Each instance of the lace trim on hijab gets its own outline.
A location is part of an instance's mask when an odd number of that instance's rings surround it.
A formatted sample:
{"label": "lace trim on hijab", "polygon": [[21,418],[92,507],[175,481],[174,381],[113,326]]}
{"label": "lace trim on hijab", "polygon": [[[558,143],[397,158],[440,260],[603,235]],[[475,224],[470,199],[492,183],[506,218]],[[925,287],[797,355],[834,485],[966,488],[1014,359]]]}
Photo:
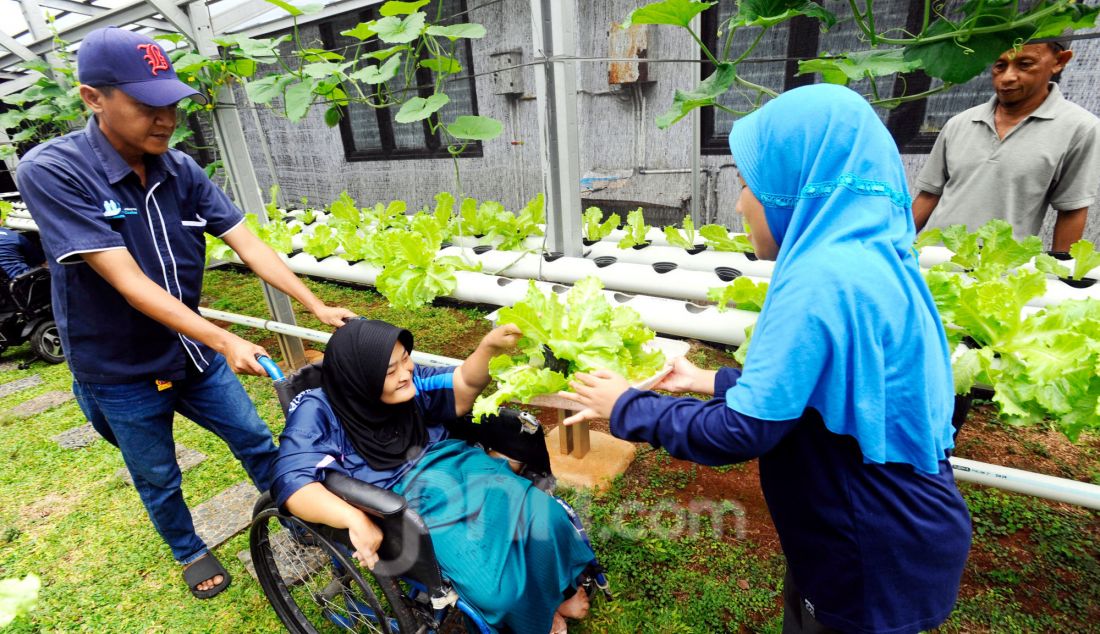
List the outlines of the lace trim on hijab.
{"label": "lace trim on hijab", "polygon": [[797,196],[788,196],[765,193],[755,194],[758,199],[766,206],[777,207],[793,207],[798,200],[807,198],[828,197],[837,189],[842,187],[858,195],[884,196],[890,198],[893,204],[904,209],[908,209],[910,204],[908,193],[895,190],[883,182],[860,178],[847,172],[835,180],[808,184],[803,187]]}

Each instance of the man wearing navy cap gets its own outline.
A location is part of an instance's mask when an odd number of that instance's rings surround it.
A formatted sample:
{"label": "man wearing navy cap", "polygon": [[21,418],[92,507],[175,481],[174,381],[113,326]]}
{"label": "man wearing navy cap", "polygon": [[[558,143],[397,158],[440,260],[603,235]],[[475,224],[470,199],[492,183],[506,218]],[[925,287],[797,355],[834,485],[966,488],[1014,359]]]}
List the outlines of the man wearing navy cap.
{"label": "man wearing navy cap", "polygon": [[177,411],[225,440],[260,490],[270,487],[275,449],[271,435],[233,373],[264,374],[254,356],[265,350],[205,320],[197,313],[205,261],[205,232],[222,238],[259,277],[301,302],[326,324],[338,327],[352,312],[325,304],[315,297],[272,251],[243,225],[243,214],[185,153],[168,148],[177,120],[176,103],[186,97],[205,104],[205,97],[179,80],[160,44],[143,35],[109,26],[88,35],[80,45],[78,63],[81,97],[94,116],[86,127],[28,151],[17,169],[17,184],[41,233],[52,275],[53,306],[66,357],[74,377],[73,389],[81,408],[98,432],[120,449],[151,520],[184,568],[184,578],[196,598],[212,598],[229,584],[230,576],[197,535],[181,491],[181,474],[174,455],[173,414]]}

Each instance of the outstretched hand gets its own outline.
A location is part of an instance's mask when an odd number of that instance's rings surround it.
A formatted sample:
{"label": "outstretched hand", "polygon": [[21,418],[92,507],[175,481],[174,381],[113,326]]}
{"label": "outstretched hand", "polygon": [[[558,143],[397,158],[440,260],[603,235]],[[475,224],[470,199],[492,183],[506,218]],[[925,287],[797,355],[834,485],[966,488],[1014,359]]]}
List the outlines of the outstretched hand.
{"label": "outstretched hand", "polygon": [[706,392],[697,388],[703,371],[685,358],[681,356],[673,360],[671,371],[658,383],[652,389],[665,391],[678,394],[688,392]]}
{"label": "outstretched hand", "polygon": [[356,317],[355,313],[343,307],[323,305],[314,311],[315,316],[321,321],[327,325],[338,328],[344,325],[345,320]]}
{"label": "outstretched hand", "polygon": [[605,369],[590,373],[576,373],[570,383],[573,392],[558,392],[559,396],[583,406],[583,410],[565,419],[562,424],[569,425],[599,419],[609,419],[615,404],[620,396],[630,388],[629,382],[623,377],[614,372]]}
{"label": "outstretched hand", "polygon": [[522,333],[516,324],[505,324],[495,328],[491,331],[483,338],[482,343],[493,355],[504,353],[514,348],[521,337]]}

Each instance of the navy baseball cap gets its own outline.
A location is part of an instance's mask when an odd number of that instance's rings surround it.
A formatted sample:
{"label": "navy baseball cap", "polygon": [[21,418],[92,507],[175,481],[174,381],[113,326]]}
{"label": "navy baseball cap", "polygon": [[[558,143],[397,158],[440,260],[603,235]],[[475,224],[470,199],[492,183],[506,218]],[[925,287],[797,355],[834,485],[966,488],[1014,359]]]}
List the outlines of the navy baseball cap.
{"label": "navy baseball cap", "polygon": [[77,52],[78,60],[78,76],[80,83],[95,87],[114,86],[140,102],[155,107],[168,106],[188,97],[201,104],[207,103],[206,96],[179,80],[177,75],[162,46],[146,35],[112,26],[93,31],[83,39]]}

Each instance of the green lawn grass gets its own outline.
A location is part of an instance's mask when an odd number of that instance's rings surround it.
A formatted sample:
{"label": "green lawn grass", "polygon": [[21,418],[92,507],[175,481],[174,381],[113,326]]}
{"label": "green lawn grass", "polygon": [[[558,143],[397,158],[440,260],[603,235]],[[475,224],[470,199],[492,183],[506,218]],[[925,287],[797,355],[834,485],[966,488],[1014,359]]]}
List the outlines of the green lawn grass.
{"label": "green lawn grass", "polygon": [[[282,629],[257,585],[235,556],[248,547],[246,534],[236,536],[216,552],[235,578],[231,589],[211,602],[192,599],[166,546],[155,533],[134,490],[113,475],[123,464],[118,452],[101,439],[83,450],[62,450],[49,437],[85,422],[74,401],[34,417],[0,425],[0,578],[38,574],[44,581],[37,610],[13,623],[10,631],[179,632],[264,632]],[[721,537],[707,520],[691,532],[683,528],[675,496],[709,468],[673,469],[664,451],[647,451],[606,493],[596,496],[574,491],[564,492],[582,513],[617,595],[614,602],[595,601],[590,619],[572,629],[581,632],[663,632],[780,631],[779,600],[784,564],[780,554],[726,532]],[[975,553],[969,575],[974,579],[944,631],[1086,631],[1100,604],[1100,516],[1091,512],[1052,506],[1031,498],[964,486],[975,520]],[[375,292],[310,280],[312,289],[328,302],[347,306],[361,314],[402,324],[415,333],[419,350],[458,357],[468,354],[489,325],[477,309],[438,305],[414,312],[391,310]],[[207,461],[184,474],[185,499],[194,507],[247,477],[221,440],[178,417],[176,441],[207,454]],[[254,315],[267,314],[255,279],[230,268],[208,272],[205,300],[213,308]],[[0,412],[47,390],[68,390],[72,379],[65,366],[36,363],[31,371],[43,377],[41,386],[0,399]],[[275,435],[282,429],[282,416],[268,379],[242,376],[243,383]],[[708,349],[694,352],[693,360],[713,366],[729,356]],[[266,332],[234,327],[234,331],[277,350]],[[26,376],[27,370],[0,371],[0,384]],[[4,360],[27,358],[26,346],[5,353]],[[299,324],[324,330],[311,316],[299,314]],[[755,466],[714,469],[721,474],[737,474]]]}

